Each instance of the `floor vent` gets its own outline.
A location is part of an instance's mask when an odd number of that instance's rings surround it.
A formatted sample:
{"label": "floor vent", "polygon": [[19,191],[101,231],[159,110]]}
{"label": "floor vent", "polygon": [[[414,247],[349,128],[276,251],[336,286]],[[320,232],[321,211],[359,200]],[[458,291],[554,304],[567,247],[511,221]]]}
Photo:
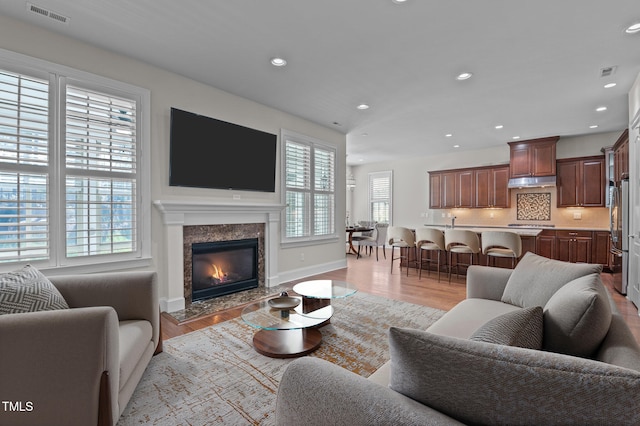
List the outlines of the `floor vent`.
{"label": "floor vent", "polygon": [[44,8],[31,3],[27,2],[26,6],[28,11],[32,13],[37,14],[44,17],[52,19],[56,21],[64,24],[68,24],[70,19],[68,17],[53,11]]}

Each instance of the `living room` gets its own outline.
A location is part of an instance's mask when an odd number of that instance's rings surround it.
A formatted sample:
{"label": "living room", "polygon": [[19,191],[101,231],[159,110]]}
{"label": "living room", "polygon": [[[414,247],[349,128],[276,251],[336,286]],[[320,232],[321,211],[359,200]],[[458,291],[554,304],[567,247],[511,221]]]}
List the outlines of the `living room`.
{"label": "living room", "polygon": [[[135,259],[120,258],[112,262],[69,262],[50,260],[36,264],[48,277],[73,274],[98,274],[116,271],[156,272],[159,305],[163,312],[179,312],[191,304],[185,292],[184,245],[183,227],[261,222],[265,227],[262,236],[266,253],[263,285],[277,290],[310,277],[346,269],[354,259],[345,255],[345,237],[341,224],[368,218],[366,194],[368,173],[394,169],[395,194],[393,223],[410,227],[449,223],[448,212],[458,216],[459,224],[490,224],[500,219],[500,224],[509,222],[500,211],[482,211],[473,219],[469,210],[441,211],[428,208],[428,171],[452,168],[508,163],[509,151],[506,143],[511,135],[490,147],[448,151],[395,160],[357,164],[356,154],[349,154],[349,122],[368,119],[352,118],[361,111],[352,112],[339,127],[330,121],[322,124],[225,90],[104,47],[94,40],[82,41],[65,34],[65,28],[33,16],[18,18],[0,8],[0,69],[9,69],[13,72],[36,69],[77,80],[88,77],[107,86],[114,82],[139,90],[143,107],[141,111],[143,155],[140,159],[141,184],[139,188],[142,198],[139,227],[140,244]],[[335,153],[335,229],[329,238],[301,243],[283,241],[282,232],[285,203],[283,193],[282,156],[278,153],[274,192],[239,191],[170,186],[169,182],[171,115],[173,107],[277,135],[282,150],[282,135],[299,136],[330,145]],[[620,125],[606,131],[574,136],[562,136],[558,144],[558,158],[600,154],[600,148],[613,144],[625,126]],[[37,5],[71,17],[68,26],[76,24],[73,5],[64,2],[44,1]],[[601,228],[609,217],[605,207],[595,210],[583,209],[580,225],[591,221]],[[269,64],[267,55],[264,73],[286,85],[288,80]],[[463,298],[464,280],[454,283],[455,299]],[[573,210],[566,210],[563,225],[576,223]],[[347,189],[347,177],[350,173],[355,177],[356,190]],[[1,266],[1,272],[15,270],[14,264]],[[631,62],[627,67],[637,71],[640,64]],[[58,213],[54,218],[63,224],[63,215]],[[56,251],[63,242],[57,241],[51,248]],[[136,40],[121,40],[122,44],[135,44]],[[246,78],[238,68],[238,80]],[[148,37],[141,31],[140,41]],[[323,96],[316,92],[308,98]],[[216,74],[205,69],[202,74]]]}

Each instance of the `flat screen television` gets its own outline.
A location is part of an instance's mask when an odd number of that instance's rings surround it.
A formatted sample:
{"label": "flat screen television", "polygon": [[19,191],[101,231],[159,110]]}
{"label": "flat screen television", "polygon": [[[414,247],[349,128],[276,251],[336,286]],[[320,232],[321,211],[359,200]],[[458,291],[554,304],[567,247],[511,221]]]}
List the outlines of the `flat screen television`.
{"label": "flat screen television", "polygon": [[275,192],[277,136],[272,134],[174,108],[171,108],[170,143],[170,186],[224,189],[271,192]]}

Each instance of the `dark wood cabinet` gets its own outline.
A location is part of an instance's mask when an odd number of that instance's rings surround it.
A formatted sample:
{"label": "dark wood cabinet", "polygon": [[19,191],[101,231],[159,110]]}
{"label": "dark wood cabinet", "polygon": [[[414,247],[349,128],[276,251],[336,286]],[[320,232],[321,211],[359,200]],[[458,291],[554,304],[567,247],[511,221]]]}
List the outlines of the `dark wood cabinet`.
{"label": "dark wood cabinet", "polygon": [[510,204],[510,196],[508,188],[509,165],[501,165],[451,170],[429,171],[429,208],[434,209],[469,208],[484,208],[495,207],[508,208]]}
{"label": "dark wood cabinet", "polygon": [[544,176],[552,176],[556,174],[556,144],[559,137],[544,138],[524,141],[510,142],[510,177],[514,178]]}
{"label": "dark wood cabinet", "polygon": [[604,207],[606,194],[606,179],[605,160],[604,156],[595,156],[557,160],[557,207]]}
{"label": "dark wood cabinet", "polygon": [[601,264],[605,268],[609,269],[611,266],[610,262],[611,258],[610,249],[611,245],[610,236],[610,232],[606,231],[593,231],[592,258],[592,263]]}
{"label": "dark wood cabinet", "polygon": [[475,169],[475,208],[489,208],[493,207],[506,208],[510,207],[510,196],[508,188],[509,170],[509,166],[502,166],[498,167],[487,167]]}
{"label": "dark wood cabinet", "polygon": [[535,253],[550,259],[556,259],[556,232],[553,230],[543,230],[536,238],[536,249]]}
{"label": "dark wood cabinet", "polygon": [[556,259],[567,262],[576,263],[592,263],[592,242],[593,240],[591,231],[565,230],[561,231],[556,231],[556,245],[557,249],[556,254]]}
{"label": "dark wood cabinet", "polygon": [[627,179],[629,176],[629,144],[628,129],[625,129],[624,131],[616,142],[613,147],[614,153],[614,169],[615,181],[618,182],[623,179]]}

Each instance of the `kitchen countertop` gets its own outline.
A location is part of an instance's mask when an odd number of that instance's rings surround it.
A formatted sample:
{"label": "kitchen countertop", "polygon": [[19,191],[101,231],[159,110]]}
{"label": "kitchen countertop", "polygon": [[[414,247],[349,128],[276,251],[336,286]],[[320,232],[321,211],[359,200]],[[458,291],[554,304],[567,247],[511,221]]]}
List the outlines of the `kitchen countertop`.
{"label": "kitchen countertop", "polygon": [[[455,229],[468,229],[478,233],[485,231],[499,230],[500,231],[508,231],[516,233],[522,236],[537,236],[544,230],[574,230],[597,231],[609,232],[609,228],[585,227],[555,227],[525,226],[527,225],[510,227],[508,226],[492,226],[470,225],[456,225]],[[445,225],[425,224],[426,227],[434,227],[444,231],[445,229],[449,229],[450,225]]]}

